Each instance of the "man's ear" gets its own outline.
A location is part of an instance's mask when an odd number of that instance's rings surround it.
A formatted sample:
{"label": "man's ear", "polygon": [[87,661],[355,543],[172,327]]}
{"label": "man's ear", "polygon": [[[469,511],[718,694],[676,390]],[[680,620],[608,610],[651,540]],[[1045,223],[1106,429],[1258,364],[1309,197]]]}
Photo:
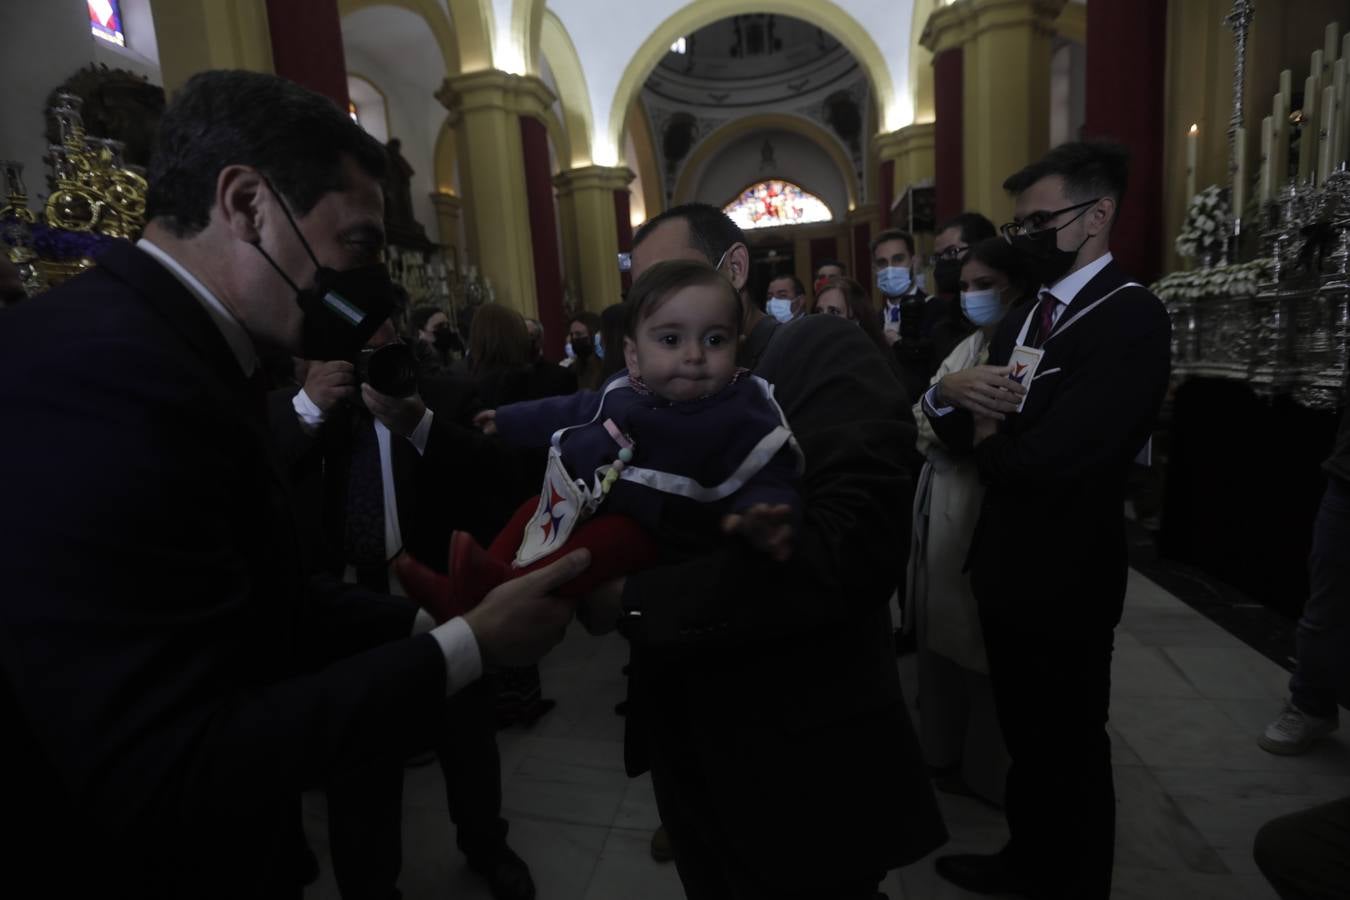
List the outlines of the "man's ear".
{"label": "man's ear", "polygon": [[[260,173],[250,166],[232,165],[223,168],[218,176],[215,197],[217,211],[226,227],[236,237],[244,242],[257,244],[261,239],[262,207],[265,197],[271,196]],[[281,202],[274,197],[272,202]]]}
{"label": "man's ear", "polygon": [[745,244],[737,242],[730,247],[727,253],[727,276],[737,290],[743,289],[748,280],[750,262],[748,249]]}
{"label": "man's ear", "polygon": [[631,377],[637,378],[641,377],[637,356],[636,342],[631,338],[625,337],[624,339],[623,350],[626,367]]}
{"label": "man's ear", "polygon": [[1108,228],[1113,222],[1116,210],[1116,200],[1108,195],[1097,202],[1088,215],[1088,232],[1090,236],[1095,236]]}

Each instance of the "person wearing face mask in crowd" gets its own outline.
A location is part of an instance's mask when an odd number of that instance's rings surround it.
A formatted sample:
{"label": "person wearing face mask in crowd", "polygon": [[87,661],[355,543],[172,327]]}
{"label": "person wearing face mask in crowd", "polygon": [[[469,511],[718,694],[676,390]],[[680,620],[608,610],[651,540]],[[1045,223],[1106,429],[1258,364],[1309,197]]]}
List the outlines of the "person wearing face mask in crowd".
{"label": "person wearing face mask in crowd", "polygon": [[802,282],[793,275],[786,274],[773,277],[768,286],[766,307],[767,313],[780,323],[787,323],[806,314],[807,297]]}
{"label": "person wearing face mask in crowd", "polygon": [[[925,458],[916,489],[904,627],[916,637],[921,736],[926,761],[936,774],[938,788],[952,792],[971,793],[997,805],[1002,802],[1008,761],[994,707],[978,614],[964,562],[984,494],[974,459],[946,448],[916,403],[914,413],[919,429],[918,448]],[[967,249],[957,283],[958,303],[974,331],[943,360],[932,380],[985,363],[993,334],[1007,312],[1036,290],[1012,246],[994,236]]]}
{"label": "person wearing face mask in crowd", "polygon": [[838,260],[828,258],[820,261],[816,269],[813,284],[817,297],[828,279],[847,277],[848,272],[845,264]]}
{"label": "person wearing face mask in crowd", "polygon": [[1003,182],[1014,198],[1014,220],[1002,228],[1037,286],[1036,298],[1001,321],[990,345],[989,364],[947,374],[923,397],[924,413],[944,445],[956,453],[971,452],[986,490],[969,555],[971,584],[977,602],[997,711],[1011,759],[1005,798],[1011,838],[1000,854],[940,857],[936,867],[945,878],[974,892],[1018,891],[1035,897],[1105,900],[1110,894],[1114,847],[1115,805],[1108,720],[1113,639],[1125,599],[1127,564],[1123,507],[1127,473],[1149,440],[1169,381],[1171,323],[1159,298],[1121,272],[1110,254],[1110,232],[1128,182],[1127,153],[1116,144],[1081,142],[1062,145]]}
{"label": "person wearing face mask in crowd", "polygon": [[918,268],[913,235],[897,229],[887,229],[876,236],[871,245],[876,284],[884,300],[880,316],[884,334],[900,366],[902,383],[910,400],[922,393],[936,365],[932,357],[932,330],[941,317],[942,306],[922,290],[916,278]]}
{"label": "person wearing face mask in crowd", "polygon": [[569,326],[569,340],[566,346],[566,358],[562,364],[576,374],[579,390],[597,390],[603,380],[603,347],[600,336],[602,323],[599,316],[590,312],[582,312],[574,316]]}
{"label": "person wearing face mask in crowd", "polygon": [[997,236],[997,230],[991,221],[977,212],[967,211],[954,217],[939,227],[934,239],[932,256],[935,292],[935,305],[929,337],[932,345],[930,359],[935,369],[971,332],[973,327],[961,308],[960,299],[961,268],[971,247],[980,242]]}
{"label": "person wearing face mask in crowd", "polygon": [[537,319],[525,318],[525,323],[529,344],[528,356],[530,361],[531,376],[530,383],[530,397],[537,398],[570,394],[577,390],[576,376],[569,369],[551,362],[544,356],[545,334],[542,324]]}
{"label": "person wearing face mask in crowd", "polygon": [[[262,354],[350,360],[390,314],[395,291],[382,259],[384,150],[328,99],[275,76],[239,71],[200,72],[178,88],[156,131],[142,240],[108,247],[96,267],[6,314],[0,337],[0,405],[26,426],[25,440],[0,444],[6,502],[0,505],[0,576],[7,590],[0,612],[0,713],[7,727],[0,749],[0,790],[14,822],[1,881],[5,896],[181,898],[296,897],[300,793],[370,766],[430,748],[448,696],[476,681],[484,667],[533,662],[561,639],[574,610],[548,591],[585,568],[584,552],[535,579],[507,584],[464,617],[415,635],[416,609],[409,601],[302,574],[295,524],[267,420]],[[495,453],[479,434],[451,426],[466,465],[483,482],[495,477]],[[79,865],[71,865],[70,822],[80,822]]]}
{"label": "person wearing face mask in crowd", "polygon": [[424,377],[435,377],[452,373],[464,351],[463,342],[456,333],[447,314],[435,305],[423,305],[412,310],[409,316],[409,327],[410,339],[420,374]]}

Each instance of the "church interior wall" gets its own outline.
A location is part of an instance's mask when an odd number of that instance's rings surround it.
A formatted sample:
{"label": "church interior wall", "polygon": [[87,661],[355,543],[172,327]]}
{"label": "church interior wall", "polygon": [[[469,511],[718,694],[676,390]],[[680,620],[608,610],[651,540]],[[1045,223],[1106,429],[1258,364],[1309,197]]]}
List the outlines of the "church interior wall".
{"label": "church interior wall", "polygon": [[[799,135],[783,131],[751,133],[730,144],[710,159],[699,174],[694,195],[689,199],[710,203],[720,207],[735,197],[737,193],[756,181],[775,178],[785,179],[820,197],[831,210],[837,220],[842,220],[848,211],[848,194],[842,175],[828,154],[813,142]],[[773,146],[773,164],[765,165],[764,144],[767,139]]]}

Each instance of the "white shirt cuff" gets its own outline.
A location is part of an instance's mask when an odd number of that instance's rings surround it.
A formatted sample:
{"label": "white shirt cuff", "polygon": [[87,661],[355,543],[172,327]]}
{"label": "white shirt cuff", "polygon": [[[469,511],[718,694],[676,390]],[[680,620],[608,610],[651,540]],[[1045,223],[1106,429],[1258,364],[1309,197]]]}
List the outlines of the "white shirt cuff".
{"label": "white shirt cuff", "polygon": [[481,677],[483,668],[480,650],[472,630],[462,617],[456,617],[432,629],[430,633],[439,645],[444,656],[447,680],[446,687],[446,696],[450,696]]}
{"label": "white shirt cuff", "polygon": [[925,394],[923,399],[926,411],[931,415],[938,417],[942,417],[954,411],[956,407],[948,406],[938,407],[936,403],[937,392],[939,386],[935,383]]}
{"label": "white shirt cuff", "polygon": [[301,427],[305,432],[311,434],[318,430],[323,423],[326,416],[325,412],[316,405],[302,388],[293,399],[293,407],[299,419]]}
{"label": "white shirt cuff", "polygon": [[418,425],[408,437],[408,439],[420,455],[424,455],[429,438],[433,416],[432,410],[428,408]]}

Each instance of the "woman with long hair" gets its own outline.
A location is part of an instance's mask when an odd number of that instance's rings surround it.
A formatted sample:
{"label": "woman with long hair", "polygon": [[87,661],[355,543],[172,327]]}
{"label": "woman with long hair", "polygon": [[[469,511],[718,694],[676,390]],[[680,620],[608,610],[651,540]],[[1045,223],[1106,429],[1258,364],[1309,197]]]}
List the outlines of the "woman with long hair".
{"label": "woman with long hair", "polygon": [[880,317],[872,302],[870,292],[854,279],[839,276],[827,279],[814,297],[814,308],[808,306],[807,313],[838,316],[856,323],[873,343],[880,349],[890,365],[898,373],[898,367],[893,350],[887,343],[880,322]]}
{"label": "woman with long hair", "polygon": [[[920,734],[925,759],[937,775],[938,789],[975,795],[995,804],[1002,804],[1008,757],[995,712],[978,610],[964,565],[984,494],[975,461],[944,446],[921,409],[922,400],[913,407],[919,434],[917,445],[925,460],[917,484],[904,623],[916,636],[919,700],[922,711]],[[1036,286],[1011,246],[1001,238],[991,238],[971,247],[960,270],[961,309],[975,329],[941,364],[931,384],[948,374],[985,363],[993,334],[1007,311],[1035,294]]]}

